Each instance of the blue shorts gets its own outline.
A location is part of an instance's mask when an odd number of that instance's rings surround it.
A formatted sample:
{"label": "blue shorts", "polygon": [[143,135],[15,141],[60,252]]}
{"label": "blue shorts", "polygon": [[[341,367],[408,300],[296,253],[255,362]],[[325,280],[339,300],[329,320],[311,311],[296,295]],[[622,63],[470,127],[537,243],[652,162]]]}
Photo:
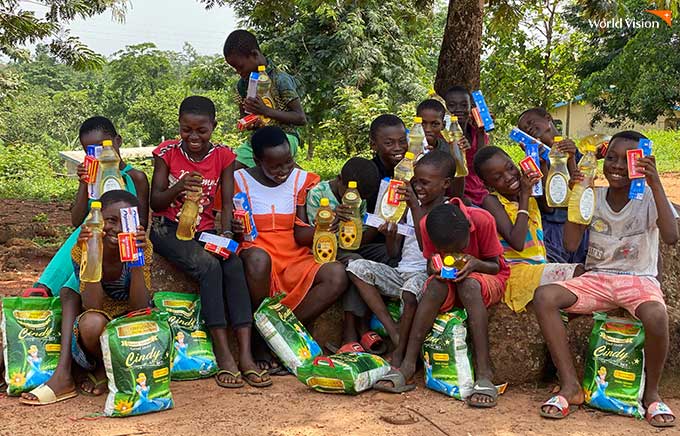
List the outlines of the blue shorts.
{"label": "blue shorts", "polygon": [[102,311],[91,309],[85,311],[76,317],[73,325],[71,346],[72,358],[77,364],[87,371],[94,371],[97,366],[97,361],[86,353],[79,343],[79,322],[81,317],[88,313],[93,312],[101,314],[107,318],[110,322],[111,319],[109,315]]}

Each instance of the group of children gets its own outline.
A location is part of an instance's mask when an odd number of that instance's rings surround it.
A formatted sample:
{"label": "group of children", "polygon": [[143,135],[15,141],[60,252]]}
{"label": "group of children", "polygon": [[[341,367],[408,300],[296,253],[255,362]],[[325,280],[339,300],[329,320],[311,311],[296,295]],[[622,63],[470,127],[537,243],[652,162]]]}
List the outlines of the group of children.
{"label": "group of children", "polygon": [[[78,283],[81,244],[92,235],[83,225],[64,245],[36,284],[60,296],[63,309],[61,357],[54,375],[42,386],[20,398],[26,404],[47,404],[76,396],[76,390],[95,396],[107,389],[98,338],[109,319],[149,304],[151,249],[167,259],[198,282],[204,319],[212,338],[219,371],[214,379],[221,387],[270,386],[273,376],[287,373],[252,328],[254,311],[265,298],[283,291],[283,303],[306,325],[339,300],[345,312],[340,351],[386,352],[387,343],[368,327],[371,313],[384,325],[392,345],[388,358],[393,368],[374,388],[395,394],[416,388],[413,381],[424,340],[438,314],[459,306],[467,309],[476,379],[467,404],[476,407],[494,407],[497,401],[489,349],[487,308],[502,301],[518,313],[532,304],[559,375],[560,391],[538,409],[545,418],[563,418],[584,400],[559,312],[586,314],[623,307],[645,327],[646,385],[643,400],[649,422],[655,426],[673,426],[675,417],[659,397],[658,387],[668,348],[668,321],[657,270],[659,236],[669,245],[679,240],[675,213],[662,188],[653,155],[637,161],[647,183],[643,201],[628,200],[627,150],[637,147],[641,134],[627,130],[614,135],[602,157],[609,188],[597,188],[594,216],[590,227],[567,222],[565,209],[549,209],[543,197],[532,197],[532,186],[544,180],[522,172],[502,148],[488,145],[488,136],[470,120],[471,98],[466,88],[453,87],[442,96],[445,103],[430,98],[417,107],[430,149],[416,161],[413,180],[398,189],[398,197],[408,208],[403,221],[415,231],[403,237],[394,222],[363,229],[361,248],[355,251],[340,250],[336,261],[318,264],[311,253],[315,215],[325,197],[337,214],[332,230],[351,216],[341,200],[350,181],[356,182],[362,199],[362,213],[375,211],[381,178],[390,177],[408,150],[406,127],[398,116],[386,114],[376,117],[370,128],[370,146],[375,156],[371,161],[357,156],[347,161],[337,178],[325,182],[295,163],[300,143],[296,127],[306,122],[293,77],[278,71],[261,52],[254,35],[239,29],[228,36],[224,48],[225,60],[242,76],[238,84],[240,110],[270,119],[269,124],[255,123],[251,139],[234,150],[210,141],[216,125],[214,103],[202,96],[187,97],[179,107],[179,139],[162,142],[153,152],[154,170],[150,189],[145,175],[121,162],[126,191],[109,191],[101,197],[105,225],[103,278],[100,283]],[[576,166],[579,153],[573,140],[554,141],[558,133],[548,113],[537,107],[520,114],[518,127],[546,144],[568,154],[572,183],[582,178]],[[137,205],[143,218],[135,238],[148,254],[145,267],[131,267],[119,261],[117,239],[121,229],[118,209]],[[466,136],[458,142],[467,155],[468,176],[456,177],[455,162],[441,133],[446,112],[456,115]],[[179,240],[175,234],[186,192],[199,189],[202,193],[194,240]],[[95,116],[84,122],[79,132],[82,147],[111,139],[117,151],[122,141],[109,120]],[[265,65],[273,83],[275,107],[269,107],[259,98],[246,97],[247,78],[260,65]],[[206,252],[198,238],[202,232],[216,233],[239,242],[239,252],[224,259]],[[245,241],[243,221],[233,219],[233,195],[244,192],[250,202],[258,237]],[[89,207],[84,166],[77,168],[81,181],[72,213],[73,226],[81,225]],[[462,262],[455,279],[442,278],[433,257],[452,255]],[[401,320],[393,321],[384,300],[401,300]],[[231,355],[227,327],[231,328],[238,343],[238,360]],[[87,375],[76,384],[70,370],[74,359]],[[147,226],[148,206],[152,211],[151,227]]]}

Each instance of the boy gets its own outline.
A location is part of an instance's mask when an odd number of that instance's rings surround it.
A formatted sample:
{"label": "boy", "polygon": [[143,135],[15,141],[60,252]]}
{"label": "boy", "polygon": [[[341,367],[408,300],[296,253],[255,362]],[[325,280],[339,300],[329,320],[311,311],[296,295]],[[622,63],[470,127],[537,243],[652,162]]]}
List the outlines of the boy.
{"label": "boy", "polygon": [[[498,393],[493,383],[488,341],[488,319],[487,308],[502,300],[509,269],[503,259],[503,249],[497,237],[497,232],[494,219],[487,211],[476,207],[466,207],[460,199],[454,198],[447,204],[436,206],[420,223],[420,230],[423,246],[423,255],[429,260],[428,271],[431,275],[426,282],[426,291],[416,312],[404,359],[399,370],[392,370],[375,388],[391,392],[415,389],[415,385],[412,381],[425,337],[431,329],[437,315],[461,305],[467,310],[469,323],[468,327],[473,343],[476,380],[471,394],[467,401],[469,406],[486,408],[495,406]],[[462,255],[465,265],[459,270],[455,279],[443,279],[432,265],[432,256],[438,254],[442,257],[456,253]]]}
{"label": "boy", "polygon": [[[587,233],[582,243],[574,253],[566,251],[563,241],[563,230],[564,224],[567,220],[567,208],[549,208],[545,207],[541,214],[544,230],[544,236],[548,262],[559,263],[585,263],[587,244]],[[518,126],[521,130],[538,139],[550,147],[556,146],[561,151],[570,155],[567,164],[571,175],[577,167],[576,163],[582,157],[573,141],[567,138],[556,144],[553,138],[559,134],[551,116],[545,109],[536,107],[526,110],[518,117]],[[549,162],[542,162],[545,166],[549,168]]]}
{"label": "boy", "polygon": [[464,132],[465,136],[459,143],[460,147],[465,151],[469,174],[464,179],[464,188],[459,181],[454,188],[455,192],[459,192],[464,191],[466,197],[475,205],[479,206],[488,193],[482,181],[475,172],[473,165],[474,156],[478,150],[488,144],[489,139],[483,128],[478,128],[471,119],[470,114],[472,108],[471,103],[471,97],[469,92],[465,87],[459,86],[453,86],[444,93],[444,98],[448,111],[453,115],[457,116],[459,124]]}
{"label": "boy", "polygon": [[[281,72],[264,56],[254,35],[244,30],[234,30],[227,38],[223,48],[223,52],[226,62],[236,70],[240,77],[237,86],[239,110],[242,117],[249,113],[262,116],[270,119],[269,124],[280,126],[286,133],[293,157],[295,159],[300,143],[300,137],[296,127],[306,125],[306,119],[295,79],[287,73]],[[271,81],[271,92],[275,107],[268,107],[259,96],[255,99],[246,97],[249,78],[251,72],[257,72],[260,65],[265,65],[267,74]],[[236,169],[255,167],[251,143],[247,141],[235,150],[237,158]],[[259,122],[250,129],[254,130],[262,127],[263,123]]]}
{"label": "boy", "polygon": [[[645,364],[646,380],[642,403],[647,410],[646,418],[651,425],[657,427],[674,426],[675,416],[659,397],[658,387],[667,354],[669,338],[668,317],[660,285],[656,278],[659,235],[666,244],[675,244],[679,237],[674,211],[666,196],[657,171],[654,156],[639,158],[636,168],[645,175],[646,186],[643,199],[639,201],[628,198],[631,183],[627,171],[627,151],[638,147],[639,140],[645,138],[642,134],[632,131],[624,131],[613,135],[606,153],[603,170],[610,187],[596,187],[594,215],[589,226],[590,234],[585,274],[577,278],[539,287],[535,292],[534,305],[539,323],[559,375],[560,393],[541,405],[541,416],[560,420],[570,414],[570,405],[583,404],[584,397],[570,353],[566,329],[561,320],[559,311],[589,315],[597,311],[606,311],[622,307],[642,322],[645,332]],[[564,228],[564,243],[567,250],[576,250],[588,226],[566,222]],[[581,174],[574,174],[572,183],[582,179]]]}
{"label": "boy", "polygon": [[[368,260],[353,260],[347,268],[350,279],[356,286],[367,305],[384,326],[396,348],[392,354],[391,363],[395,368],[401,365],[409,338],[413,317],[419,302],[423,295],[423,286],[427,278],[427,262],[420,247],[419,229],[415,226],[432,208],[445,201],[445,194],[451,180],[450,175],[455,172],[455,164],[451,156],[443,152],[436,150],[423,156],[416,164],[412,184],[400,191],[408,205],[406,223],[416,227],[416,235],[404,237],[396,234],[396,225],[392,223],[383,225],[380,230],[386,234],[388,250],[396,257],[396,253],[401,252],[401,260],[396,268]],[[400,298],[403,304],[403,313],[398,326],[392,319],[381,296]],[[392,391],[399,392],[400,387],[395,385]]]}

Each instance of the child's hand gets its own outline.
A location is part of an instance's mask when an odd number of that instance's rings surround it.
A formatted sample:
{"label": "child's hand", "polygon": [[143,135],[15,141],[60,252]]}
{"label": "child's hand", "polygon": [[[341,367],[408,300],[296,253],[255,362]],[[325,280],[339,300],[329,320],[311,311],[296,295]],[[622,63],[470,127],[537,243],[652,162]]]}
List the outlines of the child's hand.
{"label": "child's hand", "polygon": [[464,259],[466,263],[458,272],[456,278],[452,281],[459,282],[465,279],[469,274],[478,270],[482,262],[482,261],[473,256],[469,255],[465,255]]}
{"label": "child's hand", "polygon": [[137,227],[137,232],[135,233],[136,245],[139,248],[145,249],[147,242],[147,235],[145,230],[143,226],[142,227],[141,225]]}
{"label": "child's hand", "polygon": [[567,138],[555,143],[554,142],[553,147],[557,147],[557,150],[560,152],[569,154],[570,156],[574,156],[578,150],[576,145],[572,139]]}
{"label": "child's hand", "polygon": [[389,222],[385,222],[378,227],[378,231],[385,236],[388,240],[393,239],[396,237],[398,227],[396,223]]}
{"label": "child's hand", "polygon": [[650,187],[657,187],[661,185],[660,179],[656,165],[655,156],[651,155],[646,157],[638,158],[636,168],[645,176],[646,181]]}
{"label": "child's hand", "polygon": [[340,204],[335,208],[336,221],[350,221],[352,218],[352,211],[350,207],[344,204]]}
{"label": "child's hand", "polygon": [[93,233],[87,226],[83,225],[82,224],[80,233],[77,242],[81,244],[86,244],[88,240],[92,237]]}
{"label": "child's hand", "polygon": [[76,172],[80,182],[83,183],[87,183],[88,172],[86,167],[84,163],[80,163],[77,167],[77,171]]}
{"label": "child's hand", "polygon": [[576,167],[570,175],[570,179],[569,184],[571,190],[574,186],[579,183],[579,182],[584,180],[584,176],[577,167]]}
{"label": "child's hand", "polygon": [[236,235],[242,235],[245,231],[245,227],[242,218],[233,218],[231,224],[231,229],[235,236]]}
{"label": "child's hand", "polygon": [[188,191],[202,191],[202,178],[201,174],[195,171],[191,172],[186,174],[178,181],[177,185],[179,185],[180,193],[185,193]]}
{"label": "child's hand", "polygon": [[471,148],[471,146],[467,138],[468,137],[463,136],[458,142],[458,144],[459,148],[463,151],[465,151]]}
{"label": "child's hand", "polygon": [[401,201],[406,202],[408,206],[413,199],[417,199],[409,183],[405,183],[405,184],[398,186],[396,189],[397,198]]}
{"label": "child's hand", "polygon": [[541,177],[536,173],[535,172],[528,174],[523,173],[520,179],[520,194],[531,195],[533,186],[537,183],[541,183]]}
{"label": "child's hand", "polygon": [[262,115],[267,117],[270,109],[264,102],[261,97],[257,96],[257,98],[246,98],[243,104],[244,109],[248,112],[257,115]]}

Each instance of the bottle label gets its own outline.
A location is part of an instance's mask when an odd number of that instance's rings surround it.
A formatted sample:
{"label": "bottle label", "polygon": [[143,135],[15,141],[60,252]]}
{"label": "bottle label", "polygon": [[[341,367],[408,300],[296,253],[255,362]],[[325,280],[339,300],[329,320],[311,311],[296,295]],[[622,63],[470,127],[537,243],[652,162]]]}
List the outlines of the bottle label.
{"label": "bottle label", "polygon": [[387,198],[386,203],[392,206],[398,206],[400,202],[396,192],[397,188],[406,184],[400,180],[396,180],[392,179],[389,183],[387,194]]}
{"label": "bottle label", "polygon": [[319,259],[324,262],[330,261],[334,253],[334,236],[326,235],[321,235],[317,240],[315,246],[315,250]]}
{"label": "bottle label", "polygon": [[340,232],[340,239],[341,243],[344,247],[348,247],[352,245],[356,239],[358,234],[357,227],[355,221],[347,221],[341,223]]}
{"label": "bottle label", "polygon": [[579,206],[579,210],[582,218],[587,221],[591,220],[594,212],[594,208],[595,196],[593,188],[588,187],[584,190],[580,200]]}
{"label": "bottle label", "polygon": [[326,210],[321,210],[323,211],[319,211],[318,216],[323,219],[330,219],[331,217],[332,216],[330,211]]}
{"label": "bottle label", "polygon": [[107,192],[110,191],[115,190],[119,190],[124,189],[116,178],[108,178],[104,180],[103,185],[103,190],[102,195]]}
{"label": "bottle label", "polygon": [[566,179],[563,174],[559,173],[555,173],[550,180],[548,188],[548,192],[553,203],[556,204],[562,204],[566,200],[568,192],[568,184]]}
{"label": "bottle label", "polygon": [[358,199],[358,197],[356,193],[354,192],[348,192],[346,193],[345,194],[345,198],[350,201],[354,201]]}

